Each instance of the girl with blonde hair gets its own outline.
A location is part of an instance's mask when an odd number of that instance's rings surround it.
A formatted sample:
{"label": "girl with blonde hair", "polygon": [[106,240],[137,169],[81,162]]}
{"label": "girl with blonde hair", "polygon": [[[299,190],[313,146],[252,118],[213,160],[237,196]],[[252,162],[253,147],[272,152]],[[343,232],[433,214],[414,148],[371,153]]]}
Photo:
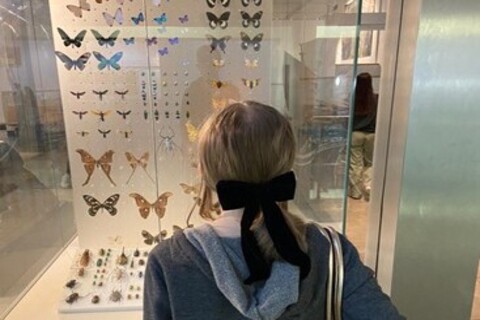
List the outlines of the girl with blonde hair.
{"label": "girl with blonde hair", "polygon": [[[199,137],[199,163],[204,186],[200,215],[210,221],[206,224],[177,233],[169,239],[161,242],[150,254],[145,277],[144,320],[189,319],[195,320],[278,319],[326,319],[326,291],[328,272],[329,243],[316,226],[288,212],[287,201],[293,199],[296,183],[292,169],[295,157],[295,139],[288,120],[273,108],[256,102],[249,101],[233,104],[211,116],[202,127]],[[373,272],[362,264],[354,247],[342,236],[343,257],[345,262],[345,278],[343,290],[343,319],[403,319],[373,278]],[[213,192],[217,197],[222,208],[221,215],[211,215]]]}

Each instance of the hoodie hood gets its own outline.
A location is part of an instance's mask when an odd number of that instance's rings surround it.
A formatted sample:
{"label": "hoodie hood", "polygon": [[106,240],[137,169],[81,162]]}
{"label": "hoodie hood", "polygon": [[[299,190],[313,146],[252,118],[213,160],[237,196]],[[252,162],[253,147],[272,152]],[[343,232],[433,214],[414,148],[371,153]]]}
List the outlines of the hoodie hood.
{"label": "hoodie hood", "polygon": [[243,258],[240,238],[220,238],[211,225],[205,224],[199,227],[185,230],[184,233],[189,242],[202,254],[210,267],[215,283],[220,291],[241,314],[250,319],[263,320],[277,319],[285,311],[287,307],[297,302],[299,298],[300,272],[299,268],[282,261],[273,262],[270,278],[265,281],[246,286],[243,282],[249,275],[249,270]]}

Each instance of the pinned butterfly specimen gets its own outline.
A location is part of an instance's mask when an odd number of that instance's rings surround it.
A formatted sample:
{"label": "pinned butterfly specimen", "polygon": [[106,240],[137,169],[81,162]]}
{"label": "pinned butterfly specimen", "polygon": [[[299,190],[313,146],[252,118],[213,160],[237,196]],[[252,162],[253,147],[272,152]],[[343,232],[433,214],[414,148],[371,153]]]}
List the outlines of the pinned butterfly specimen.
{"label": "pinned butterfly specimen", "polygon": [[108,116],[111,112],[111,110],[103,111],[98,111],[92,110],[94,111],[90,111],[95,115],[96,115],[100,117],[100,121],[104,122],[105,121],[105,117]]}
{"label": "pinned butterfly specimen", "polygon": [[145,230],[142,230],[141,234],[144,239],[144,243],[148,245],[151,245],[159,242],[166,237],[166,231],[164,230],[159,234],[155,236],[152,235],[152,234]]}
{"label": "pinned butterfly specimen", "polygon": [[156,44],[154,45],[158,44],[157,37],[148,38],[147,36],[146,40],[147,46],[150,46]]}
{"label": "pinned butterfly specimen", "polygon": [[130,90],[120,91],[115,90],[115,93],[121,96],[121,98],[123,101],[125,96],[129,91]]}
{"label": "pinned butterfly specimen", "polygon": [[245,66],[248,68],[257,68],[258,66],[258,59],[254,59],[250,60],[251,59],[245,59]]}
{"label": "pinned butterfly specimen", "polygon": [[72,5],[68,5],[66,6],[69,11],[76,17],[81,18],[83,17],[83,11],[90,11],[90,4],[88,4],[87,0],[79,0],[79,4],[78,6]]}
{"label": "pinned butterfly specimen", "polygon": [[211,51],[209,52],[212,52],[218,48],[219,49],[224,53],[225,53],[226,46],[226,42],[232,38],[230,36],[226,36],[221,38],[216,38],[212,36],[207,34],[206,36],[209,41],[211,41],[210,45]]}
{"label": "pinned butterfly specimen", "polygon": [[198,195],[200,192],[201,184],[191,185],[186,184],[184,183],[180,183],[181,188],[182,188],[184,193],[188,195],[192,194],[193,195]]}
{"label": "pinned butterfly specimen", "polygon": [[66,32],[62,29],[61,28],[57,28],[58,31],[62,39],[64,44],[67,48],[68,46],[77,47],[81,47],[83,41],[86,34],[86,30],[83,30],[78,33],[73,39],[68,36]]}
{"label": "pinned butterfly specimen", "polygon": [[230,16],[231,13],[228,11],[221,14],[218,18],[214,13],[210,12],[206,12],[206,15],[209,21],[209,25],[211,29],[216,29],[217,26],[221,28],[222,29],[226,29],[228,26],[228,20]]}
{"label": "pinned butterfly specimen", "polygon": [[125,139],[129,139],[130,135],[134,132],[131,130],[127,131],[119,131],[122,135],[123,133],[123,135]]}
{"label": "pinned butterfly specimen", "polygon": [[242,26],[245,28],[249,27],[249,25],[251,25],[255,28],[259,28],[261,23],[261,21],[260,20],[263,14],[263,11],[259,11],[254,14],[251,17],[250,14],[248,12],[242,11],[241,12],[241,16],[243,20],[242,22]]}
{"label": "pinned butterfly specimen", "polygon": [[229,85],[225,82],[217,80],[212,80],[211,83],[212,88],[221,89],[221,88],[226,86]]}
{"label": "pinned butterfly specimen", "polygon": [[123,13],[122,8],[117,8],[114,15],[111,15],[111,14],[107,12],[103,12],[103,16],[108,26],[112,27],[116,21],[119,25],[122,25],[123,23]]}
{"label": "pinned butterfly specimen", "polygon": [[122,68],[121,67],[118,63],[122,57],[123,56],[123,52],[118,52],[113,55],[109,60],[100,53],[95,51],[93,51],[93,53],[95,57],[99,62],[98,67],[99,70],[102,70],[106,68],[109,70],[112,68],[115,70],[119,70]]}
{"label": "pinned butterfly specimen", "polygon": [[77,131],[76,133],[82,137],[84,137],[88,135],[90,133],[87,131]]}
{"label": "pinned butterfly specimen", "polygon": [[199,133],[199,129],[195,126],[189,121],[188,120],[185,124],[185,127],[187,132],[188,140],[191,142],[195,142],[198,138]]}
{"label": "pinned butterfly specimen", "polygon": [[184,24],[188,22],[189,21],[189,17],[186,13],[184,16],[181,16],[178,18],[181,23]]}
{"label": "pinned butterfly specimen", "polygon": [[78,116],[80,120],[82,120],[84,115],[88,113],[88,111],[72,111],[72,113]]}
{"label": "pinned butterfly specimen", "polygon": [[228,100],[224,98],[212,98],[212,107],[216,110],[224,109],[227,105],[228,104]]}
{"label": "pinned butterfly specimen", "polygon": [[167,17],[166,13],[162,13],[160,16],[156,17],[153,18],[153,20],[156,24],[161,25],[162,25],[167,22]]}
{"label": "pinned butterfly specimen", "polygon": [[120,196],[119,194],[113,194],[113,195],[109,197],[102,203],[92,196],[88,195],[83,195],[84,200],[90,208],[88,210],[88,214],[91,216],[96,216],[99,210],[103,210],[105,209],[111,216],[115,216],[116,215],[118,211],[115,207],[119,200]]}
{"label": "pinned butterfly specimen", "polygon": [[131,17],[132,23],[133,21],[134,25],[138,25],[140,22],[144,22],[145,20],[143,12],[140,12],[137,17]]}
{"label": "pinned butterfly specimen", "polygon": [[212,61],[212,65],[219,68],[224,66],[225,64],[225,60],[221,59],[213,59]]}
{"label": "pinned butterfly specimen", "polygon": [[248,79],[242,78],[243,84],[248,88],[252,89],[258,86],[260,81],[260,79],[254,79],[250,80]]}
{"label": "pinned butterfly specimen", "polygon": [[81,92],[77,92],[71,91],[69,92],[76,97],[78,99],[79,99],[86,93],[85,91]]}
{"label": "pinned butterfly specimen", "polygon": [[169,192],[164,192],[159,196],[155,202],[151,203],[147,201],[144,197],[137,193],[130,193],[130,197],[134,198],[139,211],[141,217],[145,219],[147,218],[152,210],[154,210],[158,218],[161,219],[164,217],[166,210],[166,206],[168,202],[169,197],[173,196],[173,193]]}
{"label": "pinned butterfly specimen", "polygon": [[224,7],[228,7],[229,6],[230,0],[206,0],[206,2],[209,8],[214,8],[216,4],[220,4]]}
{"label": "pinned butterfly specimen", "polygon": [[101,135],[102,133],[103,138],[107,138],[107,135],[112,131],[110,130],[106,130],[106,131],[99,129],[98,130],[98,131]]}
{"label": "pinned butterfly specimen", "polygon": [[131,38],[123,38],[123,40],[126,46],[127,45],[131,45],[135,44],[135,38],[133,37],[129,37]]}
{"label": "pinned butterfly specimen", "polygon": [[261,47],[261,42],[263,38],[263,33],[261,33],[252,38],[249,37],[245,32],[241,32],[241,37],[242,43],[241,41],[241,46],[243,50],[247,50],[251,46],[255,51],[259,51]]}
{"label": "pinned butterfly specimen", "polygon": [[260,6],[262,4],[262,0],[241,0],[243,6],[246,7],[250,5],[252,3],[257,6]]}
{"label": "pinned butterfly specimen", "polygon": [[170,45],[178,45],[179,43],[179,39],[178,37],[174,37],[172,38],[168,38],[168,43],[169,41]]}
{"label": "pinned butterfly specimen", "polygon": [[113,32],[110,36],[106,38],[103,36],[97,31],[92,29],[91,31],[97,41],[100,46],[105,46],[106,48],[114,46],[120,32],[120,30],[117,30]]}
{"label": "pinned butterfly specimen", "polygon": [[100,167],[110,182],[115,186],[116,185],[110,176],[111,166],[113,158],[114,151],[110,150],[106,152],[97,160],[91,156],[88,152],[82,149],[75,150],[80,154],[81,160],[84,166],[84,168],[87,174],[87,177],[85,181],[82,185],[83,187],[89,183],[90,179],[93,174],[95,169]]}
{"label": "pinned butterfly specimen", "polygon": [[152,182],[153,183],[155,183],[153,178],[151,176],[146,169],[146,168],[148,164],[149,157],[149,153],[147,152],[143,153],[141,157],[137,159],[133,154],[129,152],[125,152],[125,155],[129,164],[132,169],[132,171],[126,183],[128,184],[136,171],[137,167],[139,167],[143,169],[143,170]]}
{"label": "pinned butterfly specimen", "polygon": [[169,52],[168,47],[164,47],[160,49],[159,48],[158,53],[161,55],[159,56],[164,56],[168,54]]}
{"label": "pinned butterfly specimen", "polygon": [[92,90],[93,93],[97,95],[98,95],[100,101],[104,100],[103,99],[103,94],[104,96],[107,92],[108,94],[108,90],[100,91]]}
{"label": "pinned butterfly specimen", "polygon": [[63,53],[59,51],[55,51],[55,53],[59,59],[63,62],[65,67],[67,70],[71,70],[73,66],[73,70],[77,70],[77,68],[81,71],[85,69],[85,66],[89,59],[91,55],[91,53],[87,52],[83,54],[76,60],[74,60],[69,57]]}

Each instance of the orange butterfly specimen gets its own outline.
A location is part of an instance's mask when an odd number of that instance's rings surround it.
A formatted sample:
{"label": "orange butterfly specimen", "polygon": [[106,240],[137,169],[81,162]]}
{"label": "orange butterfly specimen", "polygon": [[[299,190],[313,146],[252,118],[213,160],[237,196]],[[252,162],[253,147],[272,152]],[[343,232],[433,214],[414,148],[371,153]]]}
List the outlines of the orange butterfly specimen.
{"label": "orange butterfly specimen", "polygon": [[129,183],[137,168],[137,167],[141,167],[152,182],[153,183],[155,183],[153,178],[151,176],[146,169],[146,168],[148,164],[149,157],[149,153],[145,152],[141,157],[137,159],[133,154],[129,152],[125,152],[125,155],[129,164],[132,169],[131,175],[129,177],[126,183],[128,184]]}
{"label": "orange butterfly specimen", "polygon": [[110,150],[106,152],[97,160],[91,156],[88,152],[82,149],[75,150],[80,154],[81,160],[84,166],[84,168],[87,174],[87,177],[85,181],[82,185],[83,187],[89,183],[90,179],[93,174],[96,167],[100,167],[110,182],[115,186],[117,186],[110,176],[111,168],[111,163],[112,165],[114,151]]}
{"label": "orange butterfly specimen", "polygon": [[184,183],[180,183],[180,185],[182,188],[184,193],[189,194],[197,195],[201,192],[200,191],[201,184],[189,185]]}
{"label": "orange butterfly specimen", "polygon": [[167,202],[169,197],[170,197],[174,194],[170,192],[164,192],[159,196],[157,200],[153,203],[148,202],[145,198],[137,193],[131,193],[130,196],[135,199],[136,204],[138,207],[139,212],[142,218],[146,219],[149,215],[151,210],[154,209],[159,219],[163,218],[165,214]]}
{"label": "orange butterfly specimen", "polygon": [[199,133],[199,129],[195,126],[189,121],[188,120],[185,124],[186,132],[187,130],[188,139],[190,142],[194,142],[197,140]]}
{"label": "orange butterfly specimen", "polygon": [[212,107],[216,110],[224,109],[227,105],[228,104],[228,100],[224,98],[212,98]]}

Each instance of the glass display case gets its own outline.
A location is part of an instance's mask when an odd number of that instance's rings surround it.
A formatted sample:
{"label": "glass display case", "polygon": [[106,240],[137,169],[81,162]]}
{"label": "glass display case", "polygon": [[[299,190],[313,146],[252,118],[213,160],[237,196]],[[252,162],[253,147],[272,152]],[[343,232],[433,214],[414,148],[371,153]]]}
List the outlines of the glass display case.
{"label": "glass display case", "polygon": [[298,151],[294,169],[298,180],[296,198],[289,209],[308,218],[341,228],[344,215],[351,92],[356,71],[356,54],[359,43],[358,16],[360,1],[230,0],[179,1],[157,0],[142,1],[130,0],[12,1],[0,0],[0,122],[2,145],[0,156],[0,256],[1,299],[3,311],[77,231],[81,250],[107,247],[148,248],[174,232],[201,223],[194,210],[198,204],[199,180],[195,147],[199,128],[206,116],[235,101],[254,100],[274,106],[290,119],[298,142]]}

